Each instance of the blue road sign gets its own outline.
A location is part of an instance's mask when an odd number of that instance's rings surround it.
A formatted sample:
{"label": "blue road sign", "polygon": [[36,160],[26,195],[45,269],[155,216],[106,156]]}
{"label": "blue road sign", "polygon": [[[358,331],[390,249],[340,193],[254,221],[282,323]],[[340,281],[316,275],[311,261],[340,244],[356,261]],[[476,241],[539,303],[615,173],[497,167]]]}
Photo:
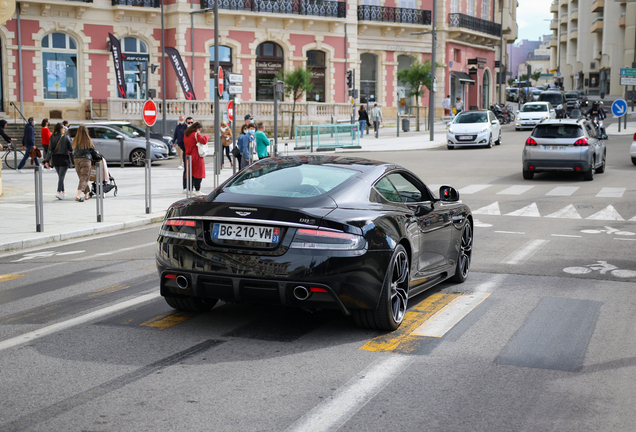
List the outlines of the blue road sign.
{"label": "blue road sign", "polygon": [[625,100],[621,99],[616,99],[613,103],[611,107],[612,112],[615,117],[621,117],[625,115],[627,111],[627,104]]}
{"label": "blue road sign", "polygon": [[559,72],[557,72],[557,77],[561,77],[561,73]]}

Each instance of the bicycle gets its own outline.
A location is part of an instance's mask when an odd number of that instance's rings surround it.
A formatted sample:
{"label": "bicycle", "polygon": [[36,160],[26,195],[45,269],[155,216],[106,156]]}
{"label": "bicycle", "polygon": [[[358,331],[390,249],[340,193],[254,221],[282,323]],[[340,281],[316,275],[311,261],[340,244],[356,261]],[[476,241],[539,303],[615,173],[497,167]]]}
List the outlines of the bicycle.
{"label": "bicycle", "polygon": [[[6,145],[5,153],[0,157],[4,162],[6,166],[10,169],[15,170],[17,165],[21,161],[24,156],[24,153],[16,147],[14,143]],[[13,157],[14,150],[16,148],[17,158]]]}

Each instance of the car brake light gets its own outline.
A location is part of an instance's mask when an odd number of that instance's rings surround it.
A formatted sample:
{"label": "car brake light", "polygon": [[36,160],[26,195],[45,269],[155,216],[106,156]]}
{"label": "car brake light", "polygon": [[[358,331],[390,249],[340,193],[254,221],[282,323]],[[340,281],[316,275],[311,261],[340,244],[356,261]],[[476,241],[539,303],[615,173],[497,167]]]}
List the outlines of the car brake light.
{"label": "car brake light", "polygon": [[290,246],[291,248],[308,249],[337,250],[364,250],[366,243],[364,237],[358,235],[332,231],[308,229],[298,229]]}
{"label": "car brake light", "polygon": [[171,226],[180,226],[178,227],[184,226],[191,227],[195,227],[195,221],[187,220],[168,220],[167,222],[166,220],[166,225]]}
{"label": "car brake light", "polygon": [[636,132],[633,137],[633,141],[636,141]]}
{"label": "car brake light", "polygon": [[531,137],[529,137],[526,141],[525,145],[528,146],[536,146],[537,144],[537,142]]}
{"label": "car brake light", "polygon": [[575,141],[574,145],[577,146],[588,146],[588,142],[587,138],[582,138]]}
{"label": "car brake light", "polygon": [[165,220],[160,232],[160,236],[182,240],[187,240],[196,241],[196,221],[180,219],[169,219]]}
{"label": "car brake light", "polygon": [[323,288],[315,287],[310,287],[310,292],[315,293],[328,293],[328,290]]}

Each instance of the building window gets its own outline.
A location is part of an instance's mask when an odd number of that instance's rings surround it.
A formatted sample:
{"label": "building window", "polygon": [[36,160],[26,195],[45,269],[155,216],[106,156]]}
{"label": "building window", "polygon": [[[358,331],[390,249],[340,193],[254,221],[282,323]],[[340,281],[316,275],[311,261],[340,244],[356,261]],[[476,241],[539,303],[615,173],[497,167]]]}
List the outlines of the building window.
{"label": "building window", "polygon": [[[224,75],[228,73],[232,72],[233,63],[232,62],[232,51],[230,47],[224,46],[219,46],[218,50],[219,52],[219,65],[223,70]],[[215,67],[214,46],[210,46],[209,51],[210,77],[210,99],[214,100],[216,96],[215,87],[215,82],[216,72]],[[229,100],[230,96],[227,90],[227,86],[226,86],[222,95],[221,100]]]}
{"label": "building window", "polygon": [[43,93],[45,99],[78,99],[77,60],[77,42],[70,36],[63,33],[53,33],[43,37],[41,42],[42,50],[42,59],[44,75],[43,78]]}
{"label": "building window", "polygon": [[365,53],[360,55],[361,63],[360,77],[361,97],[361,103],[377,103],[377,56],[369,53]]}
{"label": "building window", "polygon": [[467,7],[467,15],[471,16],[475,16],[475,0],[468,0]]}
{"label": "building window", "polygon": [[488,0],[482,0],[482,19],[487,20],[489,20],[489,13],[488,15],[489,8],[489,4]]}
{"label": "building window", "polygon": [[451,0],[451,13],[459,13],[460,11],[459,4],[459,0]]}
{"label": "building window", "polygon": [[275,75],[283,69],[284,61],[284,53],[282,47],[273,42],[264,42],[257,47],[256,52],[257,57],[256,62],[256,101],[274,101],[274,83]]}
{"label": "building window", "polygon": [[307,68],[311,70],[312,77],[311,81],[313,85],[312,91],[307,94],[307,101],[316,102],[325,102],[325,91],[326,69],[326,54],[322,51],[313,50],[307,52]]}
{"label": "building window", "polygon": [[145,73],[146,65],[149,60],[148,50],[146,44],[142,41],[133,37],[125,37],[119,42],[122,46],[122,56],[124,68],[124,77],[126,85],[126,99],[146,99],[145,88],[141,88],[136,80],[136,74],[138,70],[138,64],[141,68],[144,81],[147,79]]}

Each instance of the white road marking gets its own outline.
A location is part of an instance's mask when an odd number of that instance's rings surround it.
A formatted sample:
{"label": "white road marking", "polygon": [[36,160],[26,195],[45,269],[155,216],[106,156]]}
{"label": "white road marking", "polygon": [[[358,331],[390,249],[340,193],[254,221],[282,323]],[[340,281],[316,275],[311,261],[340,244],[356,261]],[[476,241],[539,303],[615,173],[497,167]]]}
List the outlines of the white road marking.
{"label": "white road marking", "polygon": [[621,198],[626,190],[626,188],[617,188],[603,187],[600,192],[596,195],[596,197],[611,198]]}
{"label": "white road marking", "polygon": [[495,274],[487,281],[480,284],[472,290],[476,293],[492,292],[495,288],[503,283],[507,276],[506,274]]}
{"label": "white road marking", "polygon": [[485,223],[481,221],[478,219],[474,219],[473,223],[474,227],[491,227],[494,225],[486,223]]}
{"label": "white road marking", "polygon": [[494,203],[476,210],[471,213],[475,214],[496,215],[501,215],[499,207],[498,202],[494,202]]}
{"label": "white road marking", "polygon": [[525,192],[533,188],[535,186],[515,185],[501,191],[496,194],[509,195],[520,195]]}
{"label": "white road marking", "polygon": [[161,296],[157,291],[149,294],[144,295],[119,303],[100,309],[84,315],[61,322],[9,339],[0,342],[0,351],[26,343],[31,342],[36,339],[88,322],[99,318],[113,314],[125,309],[159,298]]}
{"label": "white road marking", "polygon": [[515,251],[507,257],[502,261],[503,264],[507,264],[516,265],[524,263],[550,241],[548,240],[535,239],[530,241]]}
{"label": "white road marking", "polygon": [[541,217],[536,203],[532,203],[532,204],[515,211],[505,214],[508,216],[513,216],[536,217]]}
{"label": "white road marking", "polygon": [[630,219],[628,220],[631,221],[636,221],[636,216],[635,216]]}
{"label": "white road marking", "polygon": [[580,238],[583,236],[575,235],[569,235],[555,234],[551,234],[551,236],[558,237],[563,237],[576,238]]}
{"label": "white road marking", "polygon": [[513,234],[519,234],[523,235],[526,233],[524,232],[520,232],[504,231],[495,231],[495,233]]}
{"label": "white road marking", "polygon": [[575,191],[579,189],[579,187],[569,187],[561,186],[553,189],[547,193],[545,194],[548,196],[571,196]]}
{"label": "white road marking", "polygon": [[606,208],[586,218],[586,219],[599,220],[614,220],[621,221],[625,220],[622,217],[615,209],[612,205],[608,205]]}
{"label": "white road marking", "polygon": [[491,294],[486,292],[482,292],[466,295],[462,295],[456,298],[438,311],[421,325],[411,333],[419,336],[438,337],[442,337],[460,321],[487,298]]}
{"label": "white road marking", "polygon": [[345,423],[370,400],[375,396],[413,362],[416,356],[410,356],[390,354],[387,358],[373,364],[352,378],[329,399],[319,404],[289,427],[287,432],[312,432],[335,431]]}
{"label": "white road marking", "polygon": [[555,218],[579,219],[582,218],[575,208],[573,204],[571,204],[553,213],[544,217]]}
{"label": "white road marking", "polygon": [[630,241],[636,241],[636,239],[631,239],[633,238],[628,239],[624,238],[614,238],[615,240]]}
{"label": "white road marking", "polygon": [[463,188],[459,189],[460,195],[471,194],[478,192],[491,186],[493,185],[483,184],[474,184]]}
{"label": "white road marking", "polygon": [[88,260],[97,257],[117,254],[118,253],[133,250],[140,248],[147,247],[152,245],[156,245],[155,241],[152,242],[143,244],[131,247],[125,248],[120,249],[109,252],[105,252],[92,255],[80,258],[75,259],[75,261]]}

